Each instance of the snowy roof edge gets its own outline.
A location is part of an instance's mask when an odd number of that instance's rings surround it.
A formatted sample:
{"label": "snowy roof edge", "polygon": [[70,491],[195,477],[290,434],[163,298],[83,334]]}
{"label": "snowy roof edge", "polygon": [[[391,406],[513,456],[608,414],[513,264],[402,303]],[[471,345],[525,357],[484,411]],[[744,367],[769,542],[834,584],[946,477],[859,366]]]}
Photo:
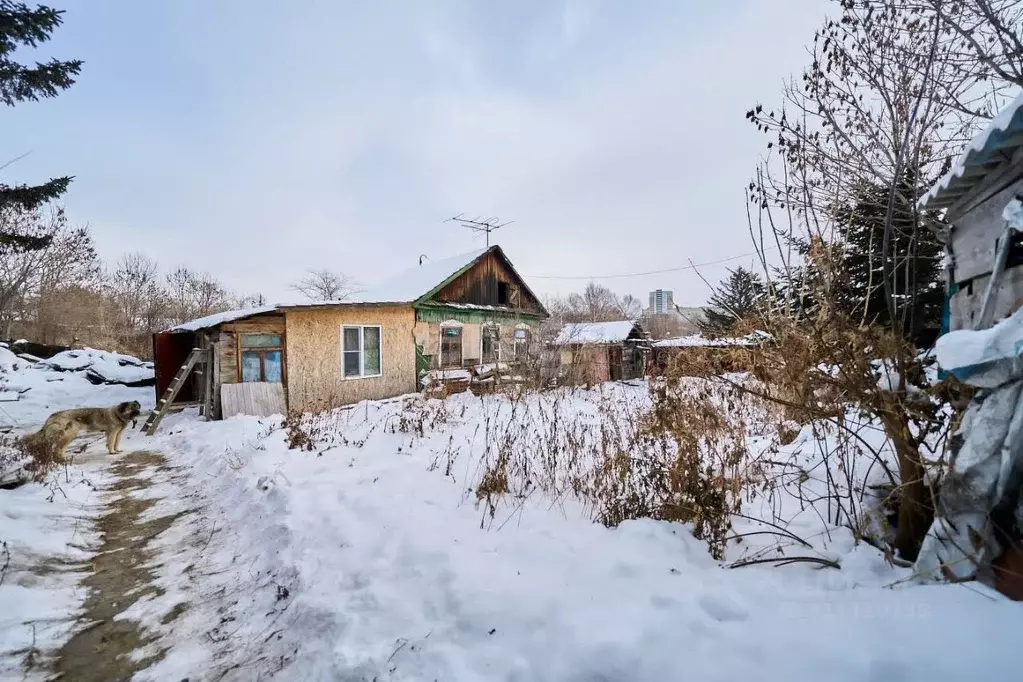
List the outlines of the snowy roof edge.
{"label": "snowy roof edge", "polygon": [[938,209],[950,207],[986,177],[988,172],[965,176],[967,169],[987,164],[994,152],[1003,152],[1008,159],[1014,157],[1017,151],[1023,148],[1023,137],[1018,133],[1023,133],[1023,91],[990,122],[987,127],[974,136],[949,171],[936,182],[918,201],[918,208]]}

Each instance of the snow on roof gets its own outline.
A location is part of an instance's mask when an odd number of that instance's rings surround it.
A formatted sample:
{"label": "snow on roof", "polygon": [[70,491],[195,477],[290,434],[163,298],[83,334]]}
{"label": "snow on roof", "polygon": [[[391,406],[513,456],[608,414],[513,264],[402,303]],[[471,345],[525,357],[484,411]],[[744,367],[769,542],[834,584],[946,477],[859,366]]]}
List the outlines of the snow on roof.
{"label": "snow on roof", "polygon": [[615,343],[624,341],[629,335],[635,325],[634,321],[626,320],[622,321],[589,323],[570,323],[565,325],[553,343],[556,345]]}
{"label": "snow on roof", "polygon": [[[987,171],[966,173],[970,169],[993,163],[992,170],[1011,157],[1023,146],[1023,142],[1018,134],[1023,132],[1023,92],[999,114],[988,126],[972,139],[948,173],[938,180],[918,202],[920,208],[940,209],[950,206],[986,177]],[[992,159],[997,151],[999,156]]]}
{"label": "snow on roof", "polygon": [[258,314],[274,312],[281,306],[275,305],[266,306],[229,311],[213,314],[193,320],[170,328],[165,331],[172,332],[197,331]]}
{"label": "snow on roof", "polygon": [[481,249],[436,261],[429,261],[400,273],[394,277],[353,296],[345,302],[356,303],[412,303],[435,288],[457,272],[475,261],[489,249]]}
{"label": "snow on roof", "polygon": [[675,338],[654,341],[651,345],[656,348],[687,347],[745,347],[754,346],[761,342],[768,336],[764,333],[756,332],[745,337],[733,338],[720,338],[710,339],[697,334]]}

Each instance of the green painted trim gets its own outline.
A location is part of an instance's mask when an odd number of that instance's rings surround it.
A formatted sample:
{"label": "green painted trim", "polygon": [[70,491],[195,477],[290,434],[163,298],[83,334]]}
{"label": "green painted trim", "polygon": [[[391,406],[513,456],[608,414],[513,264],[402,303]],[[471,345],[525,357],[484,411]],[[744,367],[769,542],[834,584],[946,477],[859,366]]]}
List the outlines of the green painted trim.
{"label": "green painted trim", "polygon": [[528,323],[537,324],[543,319],[541,315],[508,311],[474,310],[459,309],[440,305],[416,305],[416,321],[429,322],[443,322],[449,320],[454,320],[467,324],[482,324],[487,322],[508,323]]}

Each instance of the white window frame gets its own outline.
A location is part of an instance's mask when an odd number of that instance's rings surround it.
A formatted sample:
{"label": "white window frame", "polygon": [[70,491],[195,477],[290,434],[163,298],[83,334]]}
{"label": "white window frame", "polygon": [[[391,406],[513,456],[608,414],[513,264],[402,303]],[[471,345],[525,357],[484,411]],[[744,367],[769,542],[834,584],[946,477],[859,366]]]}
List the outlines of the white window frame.
{"label": "white window frame", "polygon": [[[532,339],[531,340],[532,330],[528,327],[517,326],[512,333],[512,342],[513,356],[517,362],[518,360],[518,350],[519,346],[524,344],[526,358],[528,358]],[[517,335],[520,331],[525,333],[525,337],[520,345],[520,341]]]}
{"label": "white window frame", "polygon": [[[340,329],[340,372],[343,380],[353,380],[382,377],[383,370],[383,337],[381,325],[365,324],[341,324]],[[374,374],[365,374],[364,332],[365,328],[374,328],[378,330],[378,337],[380,346],[379,371]],[[345,351],[352,352],[356,349],[345,349],[345,329],[359,329],[359,346],[358,350],[360,361],[360,375],[345,375]]]}
{"label": "white window frame", "polygon": [[455,321],[448,321],[440,324],[440,332],[438,349],[437,354],[437,364],[442,369],[452,369],[456,368],[443,365],[443,335],[444,329],[451,328],[456,328],[460,330],[459,337],[460,353],[460,364],[456,367],[460,368],[464,366],[465,356],[465,331],[464,326],[461,322]]}
{"label": "white window frame", "polygon": [[500,325],[493,323],[484,323],[480,325],[480,335],[479,358],[480,364],[487,364],[483,357],[484,328],[489,327],[497,330],[497,358],[494,362],[497,364],[503,361],[500,334]]}

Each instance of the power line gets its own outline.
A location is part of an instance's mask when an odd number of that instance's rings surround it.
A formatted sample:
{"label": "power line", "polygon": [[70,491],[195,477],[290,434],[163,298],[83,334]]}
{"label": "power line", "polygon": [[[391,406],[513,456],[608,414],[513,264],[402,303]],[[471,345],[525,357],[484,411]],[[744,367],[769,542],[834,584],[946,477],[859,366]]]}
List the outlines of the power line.
{"label": "power line", "polygon": [[[758,252],[751,252],[713,261],[688,265],[672,268],[642,272],[605,275],[581,276],[552,276],[524,275],[533,279],[560,279],[583,280],[612,279],[635,277],[682,271],[718,264],[746,257],[758,255]],[[769,247],[770,251],[778,247]]]}

